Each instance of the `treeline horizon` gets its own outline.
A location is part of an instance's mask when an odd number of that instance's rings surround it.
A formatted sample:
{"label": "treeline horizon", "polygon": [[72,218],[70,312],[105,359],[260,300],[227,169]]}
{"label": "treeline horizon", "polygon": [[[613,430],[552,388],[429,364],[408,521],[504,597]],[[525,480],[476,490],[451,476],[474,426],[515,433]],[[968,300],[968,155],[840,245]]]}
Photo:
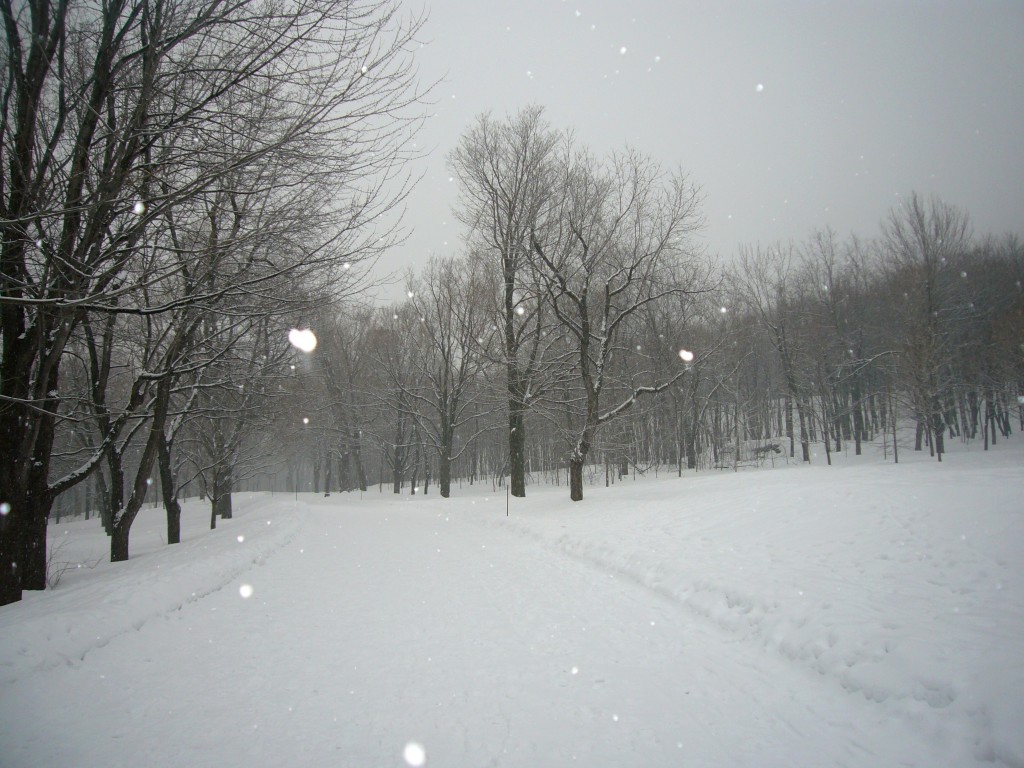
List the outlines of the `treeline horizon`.
{"label": "treeline horizon", "polygon": [[[927,452],[941,462],[947,440],[982,441],[985,448],[1024,427],[1019,395],[1024,389],[1024,247],[1015,236],[972,238],[967,212],[913,194],[891,211],[876,239],[840,238],[827,229],[786,245],[744,248],[724,267],[695,249],[688,264],[686,288],[627,326],[608,358],[606,392],[616,406],[630,404],[598,432],[587,468],[590,482],[607,484],[630,472],[730,469],[772,458],[811,462],[813,452],[861,454],[865,445],[881,439],[895,462],[900,449]],[[449,493],[452,483],[509,484],[507,380],[501,329],[502,276],[477,253],[433,258],[420,272],[408,272],[406,299],[378,307],[362,301],[327,306],[309,317],[320,344],[309,354],[290,347],[282,356],[257,414],[220,417],[247,424],[230,450],[220,449],[231,486],[270,491],[331,493],[384,488],[393,493]],[[569,485],[569,464],[586,405],[577,364],[566,357],[565,333],[553,311],[544,325],[537,293],[522,289],[512,310],[517,321],[543,343],[548,367],[525,415],[524,466],[528,481]],[[181,492],[215,499],[202,480],[201,463],[219,455],[205,420],[197,430],[182,429],[177,476],[193,476]],[[675,383],[650,400],[634,398],[638,380]],[[899,423],[916,426],[912,444],[896,441]]]}

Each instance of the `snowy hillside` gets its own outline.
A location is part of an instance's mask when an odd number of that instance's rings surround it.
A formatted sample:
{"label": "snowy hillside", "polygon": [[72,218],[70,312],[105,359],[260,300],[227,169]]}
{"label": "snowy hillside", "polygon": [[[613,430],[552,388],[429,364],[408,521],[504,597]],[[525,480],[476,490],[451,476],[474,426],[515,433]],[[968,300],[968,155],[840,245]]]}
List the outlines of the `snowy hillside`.
{"label": "snowy hillside", "polygon": [[907,450],[897,467],[874,455],[806,466],[628,480],[611,488],[587,487],[585,501],[571,505],[565,488],[530,487],[528,499],[507,501],[503,489],[456,487],[452,499],[382,495],[238,496],[235,519],[207,532],[207,508],[195,502],[185,509],[183,545],[162,546],[162,509],[145,509],[133,528],[131,562],[104,563],[106,541],[96,521],[74,521],[50,528],[57,588],[0,609],[0,762],[4,766],[602,766],[1024,766],[1024,440],[1018,438],[989,452],[956,443],[941,465]]}

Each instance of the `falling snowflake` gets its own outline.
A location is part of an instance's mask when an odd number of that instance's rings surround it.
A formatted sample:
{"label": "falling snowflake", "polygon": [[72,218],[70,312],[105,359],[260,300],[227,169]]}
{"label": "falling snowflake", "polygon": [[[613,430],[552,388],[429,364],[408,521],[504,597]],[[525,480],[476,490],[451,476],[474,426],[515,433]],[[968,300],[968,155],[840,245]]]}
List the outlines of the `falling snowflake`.
{"label": "falling snowflake", "polygon": [[11,505],[5,501],[0,504],[0,516],[5,516],[9,514],[11,510]]}
{"label": "falling snowflake", "polygon": [[679,357],[685,362],[691,362],[694,358],[694,353],[690,351],[682,348],[679,352]]}
{"label": "falling snowflake", "polygon": [[317,339],[315,334],[309,329],[298,329],[294,328],[289,331],[288,338],[290,343],[295,347],[304,352],[311,352],[317,347]]}
{"label": "falling snowflake", "polygon": [[410,742],[405,745],[403,752],[403,756],[407,764],[414,767],[426,765],[426,756],[424,747],[420,744],[415,742]]}
{"label": "falling snowflake", "polygon": [[620,55],[625,55],[627,52],[627,47],[625,46],[621,46],[619,50]]}
{"label": "falling snowflake", "polygon": [[143,215],[146,211],[146,204],[142,201],[137,201],[133,207],[133,213],[139,216]]}
{"label": "falling snowflake", "polygon": [[244,535],[239,535],[237,536],[237,540],[239,543],[243,543],[245,539]]}
{"label": "falling snowflake", "polygon": [[764,88],[764,86],[762,83],[758,83],[755,89],[757,93],[763,92]]}
{"label": "falling snowflake", "polygon": [[242,584],[239,589],[239,594],[243,599],[247,599],[253,595],[253,587],[249,584]]}

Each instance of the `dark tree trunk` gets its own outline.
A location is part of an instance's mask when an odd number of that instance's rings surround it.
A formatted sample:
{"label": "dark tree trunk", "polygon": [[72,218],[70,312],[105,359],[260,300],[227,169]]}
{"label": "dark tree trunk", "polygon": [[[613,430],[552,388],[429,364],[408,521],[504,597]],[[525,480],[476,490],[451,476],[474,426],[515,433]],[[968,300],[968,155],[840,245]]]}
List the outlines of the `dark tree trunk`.
{"label": "dark tree trunk", "polygon": [[[22,592],[22,582],[19,564],[24,546],[25,533],[30,516],[23,496],[18,495],[20,489],[5,476],[2,491],[3,495],[4,512],[0,517],[0,606],[21,600]],[[4,476],[16,472],[15,465],[9,464],[2,469]]]}
{"label": "dark tree trunk", "polygon": [[[809,464],[811,460],[809,448],[809,441],[807,421],[807,417],[805,413],[805,407],[801,401],[797,398],[796,405],[800,434],[802,454],[802,461]],[[825,440],[829,439],[826,433]]]}
{"label": "dark tree trunk", "polygon": [[228,466],[218,466],[213,473],[213,487],[211,496],[212,514],[222,519],[232,519],[232,497],[233,485],[232,468]]}
{"label": "dark tree trunk", "polygon": [[853,430],[855,446],[855,455],[859,456],[862,455],[862,442],[865,438],[865,422],[863,412],[862,393],[860,383],[855,375],[852,385],[851,395],[853,415]]}
{"label": "dark tree trunk", "polygon": [[340,492],[347,492],[353,489],[353,485],[350,476],[350,445],[347,440],[342,444],[338,462],[339,488]]}
{"label": "dark tree trunk", "polygon": [[442,453],[439,459],[439,489],[440,495],[444,498],[450,498],[451,476],[451,461],[446,451],[442,450]]}
{"label": "dark tree trunk", "polygon": [[574,453],[569,462],[570,498],[573,501],[579,501],[583,499],[583,466],[584,458],[578,456]]}
{"label": "dark tree trunk", "polygon": [[353,448],[352,457],[355,465],[359,488],[361,492],[367,491],[367,478],[361,456],[361,433],[355,432],[353,439]]}
{"label": "dark tree trunk", "polygon": [[508,446],[509,444],[509,460],[510,492],[513,497],[525,497],[525,408],[521,403],[510,403]]}
{"label": "dark tree trunk", "polygon": [[119,519],[115,522],[111,536],[111,551],[110,562],[116,562],[127,561],[129,558],[129,540],[130,524],[125,524]]}
{"label": "dark tree trunk", "polygon": [[793,400],[788,394],[785,398],[785,403],[784,407],[785,413],[785,429],[786,435],[789,439],[789,454],[790,458],[795,457],[795,441],[793,417]]}
{"label": "dark tree trunk", "polygon": [[165,438],[159,441],[157,458],[160,477],[161,491],[166,512],[167,534],[167,544],[180,544],[180,530],[181,508],[177,498],[177,492],[174,482],[171,460],[171,442]]}
{"label": "dark tree trunk", "polygon": [[329,451],[325,457],[325,479],[324,496],[329,497],[331,493],[332,479],[332,463]]}
{"label": "dark tree trunk", "polygon": [[[129,559],[129,534],[132,523],[143,504],[150,484],[151,472],[159,451],[159,444],[163,439],[172,381],[172,377],[167,372],[159,382],[154,400],[153,413],[146,443],[142,451],[132,487],[131,495],[115,517],[111,540],[111,562],[125,561]],[[176,343],[184,342],[187,336],[176,338]],[[123,483],[118,483],[120,487],[123,495]]]}
{"label": "dark tree trunk", "polygon": [[395,494],[400,494],[403,478],[398,455],[400,449],[396,445],[395,450],[394,464],[392,468],[392,492]]}
{"label": "dark tree trunk", "polygon": [[571,501],[581,501],[583,497],[583,472],[595,430],[593,426],[584,427],[584,433],[580,438],[570,456],[569,463],[569,473],[570,495]]}
{"label": "dark tree trunk", "polygon": [[438,452],[439,486],[439,493],[444,498],[450,498],[451,472],[451,454],[454,441],[454,436],[451,429],[444,429],[441,433],[441,444]]}
{"label": "dark tree trunk", "polygon": [[232,494],[229,485],[227,490],[222,491],[221,495],[216,499],[214,513],[222,519],[232,519],[233,514],[232,501]]}
{"label": "dark tree trunk", "polygon": [[941,407],[936,397],[933,407],[930,420],[930,424],[934,446],[934,451],[938,461],[942,462],[942,456],[944,452],[944,436],[945,426],[942,415]]}

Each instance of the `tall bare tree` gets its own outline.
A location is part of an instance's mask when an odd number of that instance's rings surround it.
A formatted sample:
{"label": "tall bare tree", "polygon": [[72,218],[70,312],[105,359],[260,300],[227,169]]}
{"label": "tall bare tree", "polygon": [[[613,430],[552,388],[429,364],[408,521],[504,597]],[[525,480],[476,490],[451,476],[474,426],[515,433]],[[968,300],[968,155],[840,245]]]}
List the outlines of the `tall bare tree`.
{"label": "tall bare tree", "polygon": [[677,283],[679,261],[692,256],[695,248],[689,238],[701,224],[698,192],[681,173],[668,174],[656,163],[631,151],[613,156],[605,168],[587,155],[576,156],[564,170],[556,219],[531,232],[532,251],[545,286],[545,298],[572,346],[573,378],[581,382],[580,417],[569,459],[571,500],[583,499],[583,469],[599,427],[625,412],[641,396],[658,394],[674,384],[686,372],[676,349],[677,372],[659,382],[651,369],[635,370],[628,364],[619,367],[623,370],[618,403],[602,410],[601,398],[611,383],[611,357],[629,355],[632,347],[621,340],[640,311],[653,304],[706,287]]}
{"label": "tall bare tree", "polygon": [[970,242],[971,233],[968,215],[961,210],[935,199],[925,202],[915,193],[891,211],[883,226],[889,283],[899,292],[895,304],[902,323],[901,367],[906,376],[915,414],[921,427],[916,448],[920,449],[920,434],[926,430],[930,432],[932,451],[940,462],[944,453],[945,409],[943,394],[948,384],[952,349],[949,343],[951,329],[964,318],[965,302],[958,300],[962,282],[960,275]]}
{"label": "tall bare tree", "polygon": [[539,229],[556,202],[559,191],[555,171],[560,150],[569,137],[550,127],[543,116],[543,108],[532,106],[502,121],[484,114],[467,130],[448,160],[460,184],[460,206],[455,214],[469,229],[470,249],[495,267],[499,280],[496,317],[501,337],[502,362],[505,368],[508,410],[508,449],[511,495],[525,497],[526,411],[542,387],[540,380],[545,369],[543,328],[545,317],[534,297],[537,283],[530,271],[530,233]]}
{"label": "tall bare tree", "polygon": [[742,250],[731,278],[747,310],[751,312],[760,326],[767,333],[778,356],[786,392],[786,428],[790,443],[790,456],[794,455],[795,434],[792,423],[791,408],[795,407],[797,413],[802,461],[810,463],[810,404],[802,362],[803,351],[799,334],[800,302],[798,294],[800,275],[792,247],[779,246],[769,249]]}

